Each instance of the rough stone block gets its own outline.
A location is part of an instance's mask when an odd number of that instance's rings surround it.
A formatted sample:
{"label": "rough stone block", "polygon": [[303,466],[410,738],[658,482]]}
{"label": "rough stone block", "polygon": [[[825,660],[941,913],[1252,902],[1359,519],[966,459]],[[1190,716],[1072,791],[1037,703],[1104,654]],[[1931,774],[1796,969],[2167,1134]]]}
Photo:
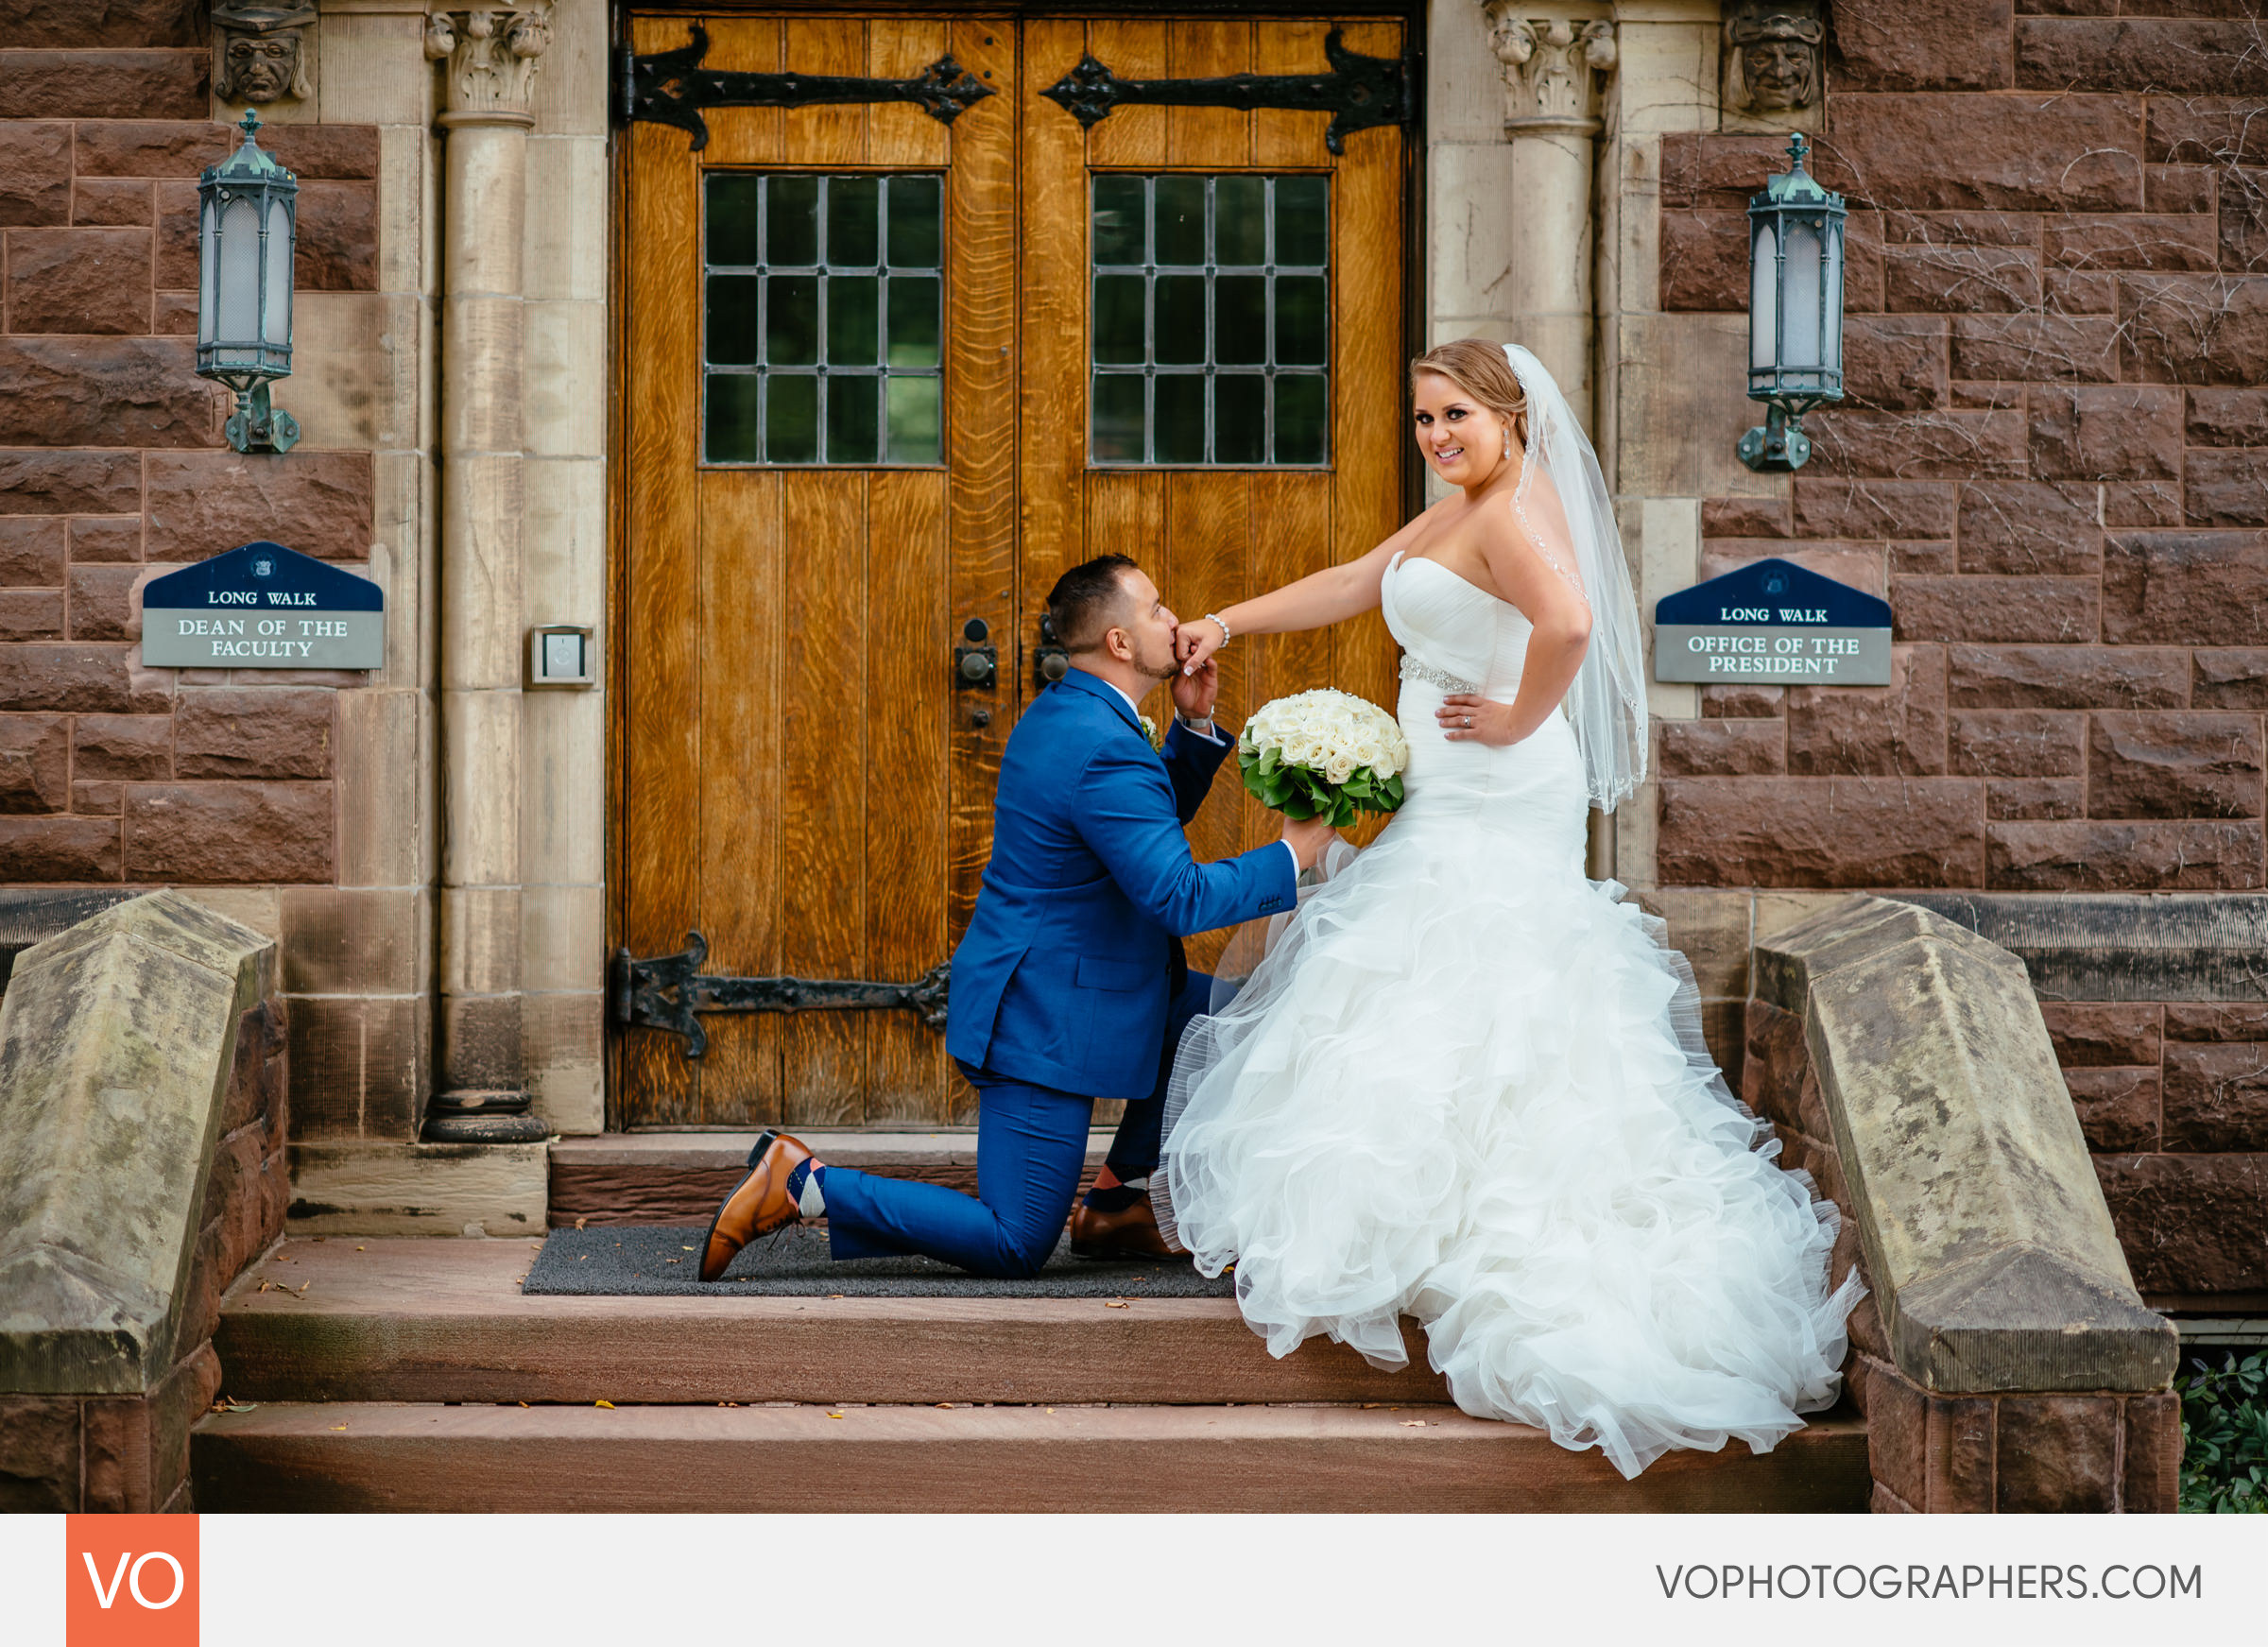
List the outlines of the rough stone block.
{"label": "rough stone block", "polygon": [[121,227],[133,226],[148,227],[153,222],[152,185],[139,180],[88,179],[73,186],[72,221],[79,225]]}
{"label": "rough stone block", "polygon": [[0,337],[0,442],[11,445],[104,445],[119,447],[195,447],[219,444],[221,421],[231,402],[225,391],[194,375],[194,342],[177,337]]}
{"label": "rough stone block", "polygon": [[2161,1021],[2166,1009],[2155,1004],[2059,1003],[2042,1002],[2041,1009],[2058,1062],[2069,1074],[2073,1068],[2102,1066],[2156,1066],[2160,1060]]}
{"label": "rough stone block", "polygon": [[1996,890],[2048,891],[2218,890],[2260,886],[2262,874],[2262,832],[2258,821],[2087,821],[1988,824],[1985,885]]}
{"label": "rough stone block", "polygon": [[2124,1435],[2120,1508],[2127,1513],[2175,1513],[2178,1508],[2180,1463],[2183,1446],[2179,1398],[2169,1392],[2146,1396],[2128,1396],[2124,1401]]}
{"label": "rough stone block", "polygon": [[2133,1266],[2137,1285],[2152,1295],[2185,1295],[2259,1292],[2268,1288],[2268,1245],[2259,1233],[2268,1227],[2268,1153],[2191,1155],[2150,1154],[2096,1157],[2095,1164],[2109,1207]]}
{"label": "rough stone block", "polygon": [[2106,1396],[2010,1396],[1998,1402],[1994,1508],[2001,1513],[2103,1513],[2117,1509],[2118,1464],[2122,1418],[2119,1398]]}
{"label": "rough stone block", "polygon": [[1779,716],[1783,712],[1785,689],[1778,686],[1714,685],[1703,687],[1701,694],[1701,708],[1704,718],[1755,719]]}
{"label": "rough stone block", "polygon": [[1843,776],[1936,775],[1947,771],[1947,696],[1945,655],[1938,646],[1893,646],[1891,682],[1885,687],[1792,687],[1785,690],[1786,769],[1799,776]]}
{"label": "rough stone block", "polygon": [[214,1348],[208,1342],[188,1354],[147,1397],[152,1501],[160,1508],[180,1508],[171,1501],[188,1479],[190,1432],[219,1393],[222,1368]]}
{"label": "rough stone block", "polygon": [[547,1226],[548,1148],[545,1144],[474,1145],[379,1142],[295,1143],[289,1151],[294,1190],[290,1227],[293,1235],[540,1235]]}
{"label": "rough stone block", "polygon": [[1908,642],[2018,642],[2065,643],[2090,642],[2098,638],[2100,584],[2092,577],[1995,576],[1969,574],[1950,576],[1903,576],[1892,579],[1890,593],[1897,639]]}
{"label": "rough stone block", "polygon": [[2032,390],[2028,425],[2032,470],[2036,476],[2052,479],[2172,478],[2181,473],[2183,404],[2179,391],[2143,384],[2038,386]]}
{"label": "rough stone block", "polygon": [[55,1514],[80,1510],[81,1429],[78,1402],[68,1398],[0,1395],[0,1514]]}
{"label": "rough stone block", "polygon": [[122,852],[119,823],[115,817],[62,815],[59,816],[0,816],[0,880],[28,884],[115,882],[121,878]]}
{"label": "rough stone block", "polygon": [[[233,150],[241,137],[228,125],[205,120],[134,119],[93,120],[83,111],[77,112],[75,164],[76,176],[191,180]],[[380,159],[380,135],[375,126],[279,123],[263,128],[262,145],[305,183],[317,180],[377,178]]]}
{"label": "rough stone block", "polygon": [[1979,411],[1943,410],[1899,413],[1837,409],[1815,415],[1805,426],[1814,438],[1814,461],[1826,474],[1966,480],[1987,476],[2021,477],[2028,467],[2024,414],[2014,409]]}
{"label": "rough stone block", "polygon": [[0,716],[0,814],[57,813],[67,809],[69,801],[70,742],[63,718],[53,716]]}
{"label": "rough stone block", "polygon": [[1961,708],[2180,708],[2189,698],[2189,665],[2186,654],[2174,649],[2153,650],[2133,646],[1956,646],[1948,647],[1949,702]]}
{"label": "rough stone block", "polygon": [[1718,211],[1663,211],[1660,221],[1661,307],[1667,311],[1746,311],[1750,277],[1747,218],[1744,213]]}
{"label": "rough stone block", "polygon": [[2259,40],[2257,22],[2241,15],[2216,18],[2154,16],[2119,18],[2024,17],[2016,20],[2016,85],[2059,91],[2074,86],[2123,91],[2215,95],[2257,94],[2268,89],[2268,75],[2259,62]]}
{"label": "rough stone block", "polygon": [[2151,1151],[2160,1147],[2160,1072],[2156,1068],[2067,1068],[2064,1072],[2082,1130],[2091,1152],[2114,1154]]}
{"label": "rough stone block", "polygon": [[2086,810],[2083,781],[2076,779],[1993,780],[1985,787],[1985,815],[1988,819],[2067,819],[2083,817]]}
{"label": "rough stone block", "polygon": [[10,641],[42,641],[60,638],[67,619],[62,590],[9,589],[0,592],[0,639]]}
{"label": "rough stone block", "polygon": [[2268,136],[2259,129],[2259,98],[2254,97],[2217,97],[2155,98],[2150,111],[2146,153],[2151,162],[2209,166],[2268,163]]}
{"label": "rough stone block", "polygon": [[1918,1506],[1927,1500],[1927,1398],[1923,1392],[1882,1361],[1864,1354],[1855,1359],[1852,1385],[1864,1387],[1870,1471],[1875,1481],[1907,1504]]}
{"label": "rough stone block", "polygon": [[1870,92],[1953,91],[2003,88],[2015,84],[2010,0],[1838,0],[1833,16],[1831,68],[1837,89]]}
{"label": "rough stone block", "polygon": [[2258,714],[2192,712],[2157,713],[2100,713],[2091,718],[2088,814],[2097,817],[2251,817],[2261,813],[2263,770],[2262,727]]}
{"label": "rough stone block", "polygon": [[1850,315],[1845,324],[1845,403],[1859,408],[1890,411],[1917,411],[1947,405],[1950,394],[1946,320],[1931,316],[1895,315]]}
{"label": "rough stone block", "polygon": [[70,555],[73,562],[96,563],[128,563],[141,560],[143,521],[139,516],[76,519],[69,523]]}
{"label": "rough stone block", "polygon": [[2145,197],[2148,211],[2159,214],[2211,214],[2215,208],[2215,168],[2191,164],[2175,166],[2150,165],[2145,168]]}
{"label": "rough stone block", "polygon": [[[1701,514],[1701,527],[1703,538],[1719,537],[1785,538],[1791,535],[1790,499],[1784,496],[1761,498],[1739,497],[1703,500]],[[1829,533],[1820,535],[1840,536],[1845,534]]]}
{"label": "rough stone block", "polygon": [[[2075,92],[2047,101],[2031,93],[1850,94],[1837,96],[1832,149],[1842,163],[1817,171],[1828,186],[1852,193],[1854,177],[1864,180],[1855,197],[1874,205],[1914,211],[2111,212],[2140,208],[2143,99]],[[1947,132],[1962,133],[1963,165],[1944,164]],[[1671,146],[1664,140],[1665,202]]]}
{"label": "rough stone block", "polygon": [[1975,886],[1981,878],[1984,829],[1981,786],[1971,780],[1880,778],[1789,779],[1673,779],[1663,782],[1658,863],[1662,881],[1672,884],[1787,886]]}
{"label": "rough stone block", "polygon": [[133,666],[127,645],[26,644],[0,646],[0,710],[44,710],[69,712],[157,713],[170,712],[173,699],[161,679]]}
{"label": "rough stone block", "polygon": [[1995,1415],[1997,1401],[1931,1395],[1925,1398],[1925,1496],[1917,1508],[1932,1513],[1988,1513],[1994,1508],[1993,1479]]}
{"label": "rough stone block", "polygon": [[1788,1012],[1772,1002],[1752,996],[1745,1002],[1744,1071],[1741,1090],[1744,1101],[1754,1111],[1779,1125],[1794,1127],[1798,1124],[1799,1094],[1810,1064],[1800,1014]]}
{"label": "rough stone block", "polygon": [[150,326],[151,243],[147,230],[129,228],[55,228],[17,230],[9,236],[8,307],[9,329],[15,333],[146,334]]}
{"label": "rough stone block", "polygon": [[2211,1044],[2176,1043],[2166,1048],[2164,1070],[2164,1149],[2191,1153],[2233,1153],[2268,1151],[2268,1045],[2249,1042],[2225,1042]]}
{"label": "rough stone block", "polygon": [[2084,720],[2080,715],[2034,711],[1960,711],[1950,716],[1950,769],[1959,775],[2002,778],[2074,777],[2085,769]]}
{"label": "rough stone block", "polygon": [[325,782],[246,781],[130,785],[125,796],[126,872],[136,881],[178,884],[320,883],[332,880],[335,839],[333,787]]}
{"label": "rough stone block", "polygon": [[75,719],[73,762],[78,778],[105,780],[146,780],[171,777],[172,719],[162,715],[130,716],[82,714]]}
{"label": "rough stone block", "polygon": [[201,49],[25,51],[12,53],[7,75],[0,77],[0,120],[52,119],[107,120],[149,117],[177,120],[201,119],[209,111],[211,53]]}
{"label": "rough stone block", "polygon": [[2268,525],[2268,454],[2246,450],[2192,449],[2188,455],[2183,516],[2188,524],[2203,526]]}
{"label": "rough stone block", "polygon": [[1707,539],[1699,569],[1701,578],[1713,578],[1757,558],[1778,558],[1878,595],[1887,595],[1886,555],[1883,545],[1830,540],[1794,540]]}
{"label": "rough stone block", "polygon": [[2106,214],[2081,214],[2046,219],[2042,227],[2044,252],[2049,261],[2082,267],[2115,269],[2209,270],[2217,266],[2217,233],[2213,219],[2203,215],[2152,215],[2125,213]]}
{"label": "rough stone block", "polygon": [[1981,314],[1957,317],[1950,324],[1950,371],[1954,379],[2032,381],[2050,379],[2108,381],[2116,375],[2116,325],[2111,316],[2029,312],[2010,314]]}
{"label": "rough stone block", "polygon": [[[1823,480],[1797,477],[1793,488],[1794,535],[1800,538],[1923,540],[1940,540],[1951,537],[1954,523],[1953,487],[1939,482],[1907,482],[1879,478],[1861,481]],[[1705,535],[1709,532],[1705,505]]]}
{"label": "rough stone block", "polygon": [[152,453],[148,460],[148,559],[165,562],[196,561],[253,540],[273,539],[319,558],[362,561],[369,558],[373,537],[375,489],[373,459],[366,453],[298,451],[284,456],[252,457],[224,450],[196,454]]}
{"label": "rough stone block", "polygon": [[2256,386],[2268,377],[2268,275],[2134,274],[2121,281],[2122,378],[2166,384]]}
{"label": "rough stone block", "polygon": [[148,1404],[145,1397],[89,1400],[81,1403],[86,1450],[84,1470],[86,1509],[94,1513],[148,1513],[158,1507],[151,1496]]}
{"label": "rough stone block", "polygon": [[0,516],[0,585],[60,589],[63,583],[66,550],[65,522],[60,519],[33,516]]}
{"label": "rough stone block", "polygon": [[2155,1390],[2165,1386],[2178,1349],[2172,1327],[2140,1306],[2022,961],[1973,933],[1913,904],[1851,898],[1756,946],[1756,993],[1804,1015],[1807,1039],[1867,1256],[1866,1270],[1902,1374],[1931,1392]]}
{"label": "rough stone block", "polygon": [[2179,486],[2168,478],[2155,481],[2109,482],[2100,488],[2103,524],[2109,527],[2174,527],[2184,523]]}
{"label": "rough stone block", "polygon": [[2268,1040],[2268,1005],[2171,1003],[2165,1006],[2165,1037],[2169,1041],[2208,1042]]}
{"label": "rough stone block", "polygon": [[180,778],[326,779],[333,775],[335,745],[334,691],[312,688],[253,687],[207,688],[183,688],[174,721],[175,775]]}
{"label": "rough stone block", "polygon": [[2172,642],[2191,645],[2258,645],[2268,641],[2268,530],[2197,531],[2155,533],[2113,533],[2106,539],[2103,595],[2104,639],[2127,645]]}
{"label": "rough stone block", "polygon": [[125,901],[19,955],[0,1009],[0,1388],[39,1393],[133,1393],[149,1389],[173,1367],[180,1303],[203,1215],[207,1160],[216,1142],[238,1021],[272,979],[273,940],[213,915],[179,893],[162,892]]}
{"label": "rough stone block", "polygon": [[1894,247],[1884,249],[1885,306],[1892,313],[1949,314],[2016,313],[2038,307],[2040,300],[2040,268],[2037,252],[2031,249],[1970,244]]}
{"label": "rough stone block", "polygon": [[1778,719],[1760,720],[1704,719],[1695,721],[1658,723],[1658,772],[1666,777],[1778,773],[1786,770],[1784,723]]}
{"label": "rough stone block", "polygon": [[142,506],[142,455],[136,451],[104,451],[0,450],[0,516],[139,512]]}
{"label": "rough stone block", "polygon": [[2187,391],[2186,440],[2191,447],[2237,447],[2268,446],[2268,390],[2254,388],[2198,387]]}
{"label": "rough stone block", "polygon": [[140,638],[141,618],[135,592],[144,570],[136,565],[90,564],[73,566],[67,577],[70,638],[80,641],[134,641]]}
{"label": "rough stone block", "polygon": [[71,128],[66,124],[10,123],[0,126],[0,227],[60,225],[69,221],[72,187]]}
{"label": "rough stone block", "polygon": [[1961,572],[2070,576],[2100,574],[2103,535],[2097,521],[2096,488],[2070,483],[1988,481],[1962,487],[1958,507],[1958,546]]}

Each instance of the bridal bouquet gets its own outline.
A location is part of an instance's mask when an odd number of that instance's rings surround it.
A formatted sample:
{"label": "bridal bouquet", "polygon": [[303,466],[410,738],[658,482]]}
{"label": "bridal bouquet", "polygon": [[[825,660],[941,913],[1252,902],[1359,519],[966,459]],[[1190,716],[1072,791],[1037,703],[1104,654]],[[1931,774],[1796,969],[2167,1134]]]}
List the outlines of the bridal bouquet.
{"label": "bridal bouquet", "polygon": [[1263,804],[1296,820],[1327,815],[1336,828],[1349,825],[1358,812],[1393,813],[1403,803],[1401,774],[1409,760],[1409,746],[1395,719],[1373,703],[1336,690],[1319,689],[1271,701],[1251,716],[1239,737],[1238,755],[1244,783]]}

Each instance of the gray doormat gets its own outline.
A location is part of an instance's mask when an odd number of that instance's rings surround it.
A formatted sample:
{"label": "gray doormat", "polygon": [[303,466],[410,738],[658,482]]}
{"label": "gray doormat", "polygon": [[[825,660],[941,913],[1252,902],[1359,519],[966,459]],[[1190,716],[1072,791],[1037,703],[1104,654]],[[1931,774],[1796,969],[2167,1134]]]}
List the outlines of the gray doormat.
{"label": "gray doormat", "polygon": [[1184,1261],[1086,1261],[1071,1257],[1067,1236],[1039,1276],[1019,1281],[978,1278],[935,1260],[907,1256],[833,1261],[825,1229],[796,1225],[742,1251],[719,1281],[705,1285],[697,1279],[698,1250],[707,1229],[704,1226],[621,1226],[552,1231],[522,1285],[524,1294],[569,1295],[1040,1297],[1232,1297],[1233,1276],[1207,1278]]}

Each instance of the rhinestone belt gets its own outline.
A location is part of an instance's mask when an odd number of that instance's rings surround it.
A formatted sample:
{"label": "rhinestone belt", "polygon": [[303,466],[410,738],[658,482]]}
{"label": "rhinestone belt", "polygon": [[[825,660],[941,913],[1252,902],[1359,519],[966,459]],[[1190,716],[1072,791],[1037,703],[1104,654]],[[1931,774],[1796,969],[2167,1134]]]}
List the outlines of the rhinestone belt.
{"label": "rhinestone belt", "polygon": [[1480,691],[1479,684],[1429,666],[1405,654],[1400,662],[1400,676],[1406,680],[1420,680],[1452,693],[1476,693]]}

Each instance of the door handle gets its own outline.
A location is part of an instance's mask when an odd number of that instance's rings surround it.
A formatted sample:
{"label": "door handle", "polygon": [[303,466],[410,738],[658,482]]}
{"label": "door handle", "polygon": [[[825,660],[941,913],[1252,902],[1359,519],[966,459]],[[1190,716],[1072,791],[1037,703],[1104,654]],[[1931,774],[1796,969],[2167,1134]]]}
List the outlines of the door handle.
{"label": "door handle", "polygon": [[988,643],[988,626],[983,619],[971,617],[963,626],[963,643],[954,647],[954,674],[956,687],[992,689],[997,685],[998,657],[996,646]]}
{"label": "door handle", "polygon": [[1035,663],[1041,685],[1046,686],[1061,680],[1068,672],[1070,653],[1059,642],[1051,616],[1043,614],[1040,623],[1041,644],[1035,651]]}

